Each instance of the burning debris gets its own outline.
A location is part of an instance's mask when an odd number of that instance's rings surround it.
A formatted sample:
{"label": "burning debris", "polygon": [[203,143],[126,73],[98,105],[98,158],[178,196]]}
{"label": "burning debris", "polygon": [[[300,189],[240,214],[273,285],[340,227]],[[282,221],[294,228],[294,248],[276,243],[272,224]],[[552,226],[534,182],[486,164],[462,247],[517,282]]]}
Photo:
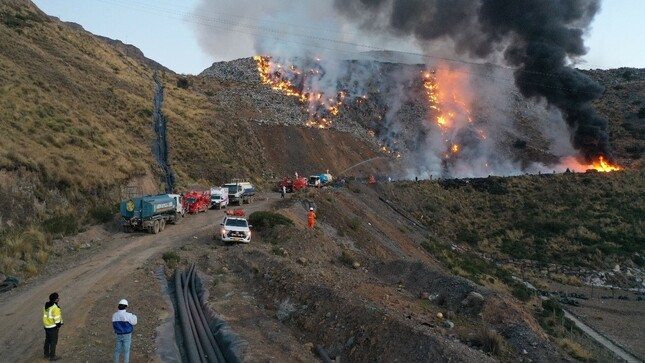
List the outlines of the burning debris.
{"label": "burning debris", "polygon": [[459,54],[468,56],[474,59],[494,59],[501,55],[505,63],[514,67],[515,84],[526,98],[545,98],[548,103],[560,110],[569,127],[573,147],[578,150],[583,163],[594,166],[602,159],[609,164],[613,162],[608,140],[607,122],[595,113],[591,105],[592,101],[600,96],[602,89],[596,82],[582,73],[570,67],[570,61],[587,53],[582,37],[600,7],[600,0],[586,0],[564,1],[548,0],[515,2],[503,0],[414,1],[398,0],[355,0],[351,1],[335,0],[335,8],[353,22],[358,21],[364,29],[372,32],[387,33],[400,37],[411,36],[426,47],[436,43],[449,44]]}
{"label": "burning debris", "polygon": [[[358,0],[298,3],[287,11],[283,2],[270,2],[259,7],[242,0],[233,6],[256,15],[242,18],[234,25],[254,35],[253,45],[256,53],[269,55],[255,58],[261,81],[275,90],[296,98],[307,112],[306,126],[340,129],[352,122],[370,130],[383,148],[402,155],[411,176],[470,177],[573,170],[617,170],[609,145],[607,122],[596,114],[590,103],[602,93],[602,88],[586,75],[571,67],[586,51],[582,37],[599,9],[600,0],[533,0],[514,2],[503,0],[437,0],[419,1],[397,0]],[[419,50],[423,53],[386,51],[388,46]],[[524,134],[525,124],[529,120],[533,122],[531,134]],[[522,147],[504,145],[509,138]],[[519,103],[530,112],[517,112]],[[421,96],[425,96],[425,105],[420,108]],[[202,9],[209,9],[209,3],[204,2]],[[305,20],[300,25],[295,19]]]}

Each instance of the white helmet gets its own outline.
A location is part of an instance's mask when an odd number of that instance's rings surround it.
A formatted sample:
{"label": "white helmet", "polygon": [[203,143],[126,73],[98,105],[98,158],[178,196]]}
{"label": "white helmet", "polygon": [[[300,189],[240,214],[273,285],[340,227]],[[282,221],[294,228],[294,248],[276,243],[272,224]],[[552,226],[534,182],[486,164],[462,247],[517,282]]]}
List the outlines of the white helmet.
{"label": "white helmet", "polygon": [[312,211],[315,209],[312,207],[311,206],[309,210]]}
{"label": "white helmet", "polygon": [[128,301],[126,299],[122,299],[119,301],[119,305],[126,305],[126,306],[128,305]]}

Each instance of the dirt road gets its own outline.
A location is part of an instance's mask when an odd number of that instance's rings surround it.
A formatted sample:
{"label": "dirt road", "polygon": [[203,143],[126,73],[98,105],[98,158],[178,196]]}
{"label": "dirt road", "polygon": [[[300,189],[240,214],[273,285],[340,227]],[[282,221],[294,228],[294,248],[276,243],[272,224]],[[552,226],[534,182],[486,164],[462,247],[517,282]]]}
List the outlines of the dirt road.
{"label": "dirt road", "polygon": [[[44,336],[41,319],[41,312],[48,295],[56,290],[60,295],[60,303],[65,323],[60,332],[58,352],[67,361],[85,361],[79,357],[69,356],[69,347],[73,345],[76,339],[89,339],[82,335],[86,327],[98,324],[103,331],[109,331],[109,313],[104,316],[95,316],[91,313],[98,305],[109,304],[108,312],[116,309],[117,294],[122,291],[130,278],[150,259],[156,258],[169,249],[179,247],[197,235],[211,236],[224,215],[223,211],[210,210],[206,213],[190,216],[177,225],[170,225],[162,232],[156,235],[137,233],[132,234],[118,233],[106,236],[99,246],[93,247],[81,257],[66,259],[60,256],[60,272],[47,274],[32,283],[20,287],[0,296],[2,307],[2,329],[0,329],[0,346],[2,361],[9,362],[33,362],[42,357],[42,347]],[[259,196],[254,204],[243,208],[248,214],[264,207],[271,201],[265,196]],[[168,315],[168,311],[172,311],[172,306],[158,307],[158,319]],[[105,301],[106,292],[115,297],[109,301]],[[149,286],[140,290],[151,290]],[[111,343],[103,343],[111,347]],[[269,195],[272,199],[277,197]]]}

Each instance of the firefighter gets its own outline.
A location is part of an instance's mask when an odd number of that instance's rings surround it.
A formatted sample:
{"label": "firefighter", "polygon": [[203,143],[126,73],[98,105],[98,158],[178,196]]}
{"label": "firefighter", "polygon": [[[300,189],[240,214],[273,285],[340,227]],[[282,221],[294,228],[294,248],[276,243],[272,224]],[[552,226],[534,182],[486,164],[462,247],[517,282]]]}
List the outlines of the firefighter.
{"label": "firefighter", "polygon": [[43,323],[46,336],[44,347],[44,358],[53,361],[58,360],[61,358],[56,355],[56,348],[58,337],[58,333],[59,329],[63,324],[61,309],[58,305],[59,297],[58,293],[55,292],[49,295],[49,301],[45,304],[43,312]]}
{"label": "firefighter", "polygon": [[315,224],[315,219],[317,219],[317,216],[315,212],[313,207],[310,207],[308,213],[307,212],[308,224],[309,228],[313,229]]}

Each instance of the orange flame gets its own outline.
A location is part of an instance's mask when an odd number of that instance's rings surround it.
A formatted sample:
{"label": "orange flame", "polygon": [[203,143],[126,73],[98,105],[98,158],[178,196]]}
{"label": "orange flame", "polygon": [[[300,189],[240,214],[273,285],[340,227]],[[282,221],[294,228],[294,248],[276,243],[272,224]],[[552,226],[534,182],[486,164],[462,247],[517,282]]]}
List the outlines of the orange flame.
{"label": "orange flame", "polygon": [[[285,66],[272,62],[271,58],[267,56],[255,56],[254,59],[257,62],[258,70],[262,83],[268,85],[274,90],[283,92],[286,95],[298,98],[301,103],[306,104],[310,119],[304,124],[311,127],[326,128],[333,126],[333,121],[331,118],[339,115],[341,107],[346,96],[344,92],[339,92],[333,97],[328,97],[322,92],[316,90],[310,89],[304,81],[308,75],[316,75],[321,73],[319,69],[314,68],[302,70],[298,69],[295,65]],[[302,86],[300,90],[292,83],[294,81]],[[316,62],[320,62],[320,58],[316,58]]]}
{"label": "orange flame", "polygon": [[600,172],[610,172],[622,170],[623,169],[616,165],[612,165],[606,161],[602,155],[601,155],[597,161],[593,162],[591,168]]}

